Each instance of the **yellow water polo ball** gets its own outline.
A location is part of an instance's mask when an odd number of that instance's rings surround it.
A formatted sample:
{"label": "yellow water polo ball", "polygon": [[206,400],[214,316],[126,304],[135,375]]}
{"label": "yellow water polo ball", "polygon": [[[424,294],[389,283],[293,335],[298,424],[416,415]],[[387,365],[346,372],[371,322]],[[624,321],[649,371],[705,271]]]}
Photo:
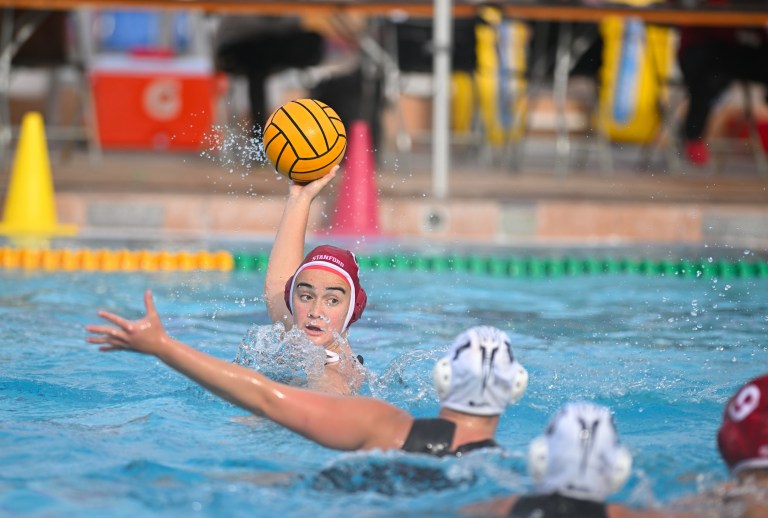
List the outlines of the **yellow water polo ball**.
{"label": "yellow water polo ball", "polygon": [[297,99],[280,106],[270,115],[263,132],[263,143],[266,156],[279,173],[298,183],[307,183],[322,177],[343,160],[347,145],[346,131],[343,122],[335,111],[325,103],[312,99]]}

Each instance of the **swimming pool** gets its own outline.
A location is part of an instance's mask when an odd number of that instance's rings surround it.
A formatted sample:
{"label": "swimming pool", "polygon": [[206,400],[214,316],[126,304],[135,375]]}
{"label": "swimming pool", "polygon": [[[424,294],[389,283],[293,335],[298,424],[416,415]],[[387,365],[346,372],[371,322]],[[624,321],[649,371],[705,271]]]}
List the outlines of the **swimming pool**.
{"label": "swimming pool", "polygon": [[463,273],[386,270],[363,272],[370,299],[364,318],[351,329],[355,351],[364,355],[372,380],[363,390],[425,417],[438,412],[431,381],[432,364],[460,330],[483,322],[509,331],[516,354],[532,375],[526,396],[503,416],[498,434],[506,453],[485,452],[459,459],[416,459],[396,453],[343,454],[320,448],[293,434],[216,399],[151,358],[125,353],[101,354],[84,342],[83,324],[94,322],[96,308],[110,309],[129,316],[140,314],[143,289],[152,287],[169,334],[224,359],[233,360],[250,326],[269,324],[259,293],[264,279],[261,272],[147,273],[57,273],[0,271],[0,466],[0,513],[12,516],[378,516],[455,515],[458,506],[528,488],[524,459],[528,441],[542,431],[549,416],[567,400],[589,399],[613,408],[621,436],[636,460],[629,483],[613,500],[634,504],[662,503],[728,478],[714,441],[724,400],[744,381],[765,371],[768,364],[766,279],[671,278],[667,276],[615,275],[504,278]]}

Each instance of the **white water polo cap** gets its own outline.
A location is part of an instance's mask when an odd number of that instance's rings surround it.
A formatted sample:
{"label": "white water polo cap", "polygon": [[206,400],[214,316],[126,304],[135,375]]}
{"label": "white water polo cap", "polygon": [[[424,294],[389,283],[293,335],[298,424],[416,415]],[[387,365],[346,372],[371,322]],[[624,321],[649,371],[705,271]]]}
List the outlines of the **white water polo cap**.
{"label": "white water polo cap", "polygon": [[624,485],[631,472],[632,458],[628,450],[620,444],[612,415],[607,408],[589,403],[571,403],[566,405],[551,419],[545,434],[534,439],[529,446],[528,468],[538,493],[558,493],[577,498],[601,502]]}
{"label": "white water polo cap", "polygon": [[506,407],[520,399],[526,390],[528,382],[528,373],[513,356],[509,337],[502,331],[490,326],[478,326],[466,330],[456,338],[446,355],[436,363],[433,373],[433,378],[442,407],[470,414],[486,416],[498,415],[504,412]]}

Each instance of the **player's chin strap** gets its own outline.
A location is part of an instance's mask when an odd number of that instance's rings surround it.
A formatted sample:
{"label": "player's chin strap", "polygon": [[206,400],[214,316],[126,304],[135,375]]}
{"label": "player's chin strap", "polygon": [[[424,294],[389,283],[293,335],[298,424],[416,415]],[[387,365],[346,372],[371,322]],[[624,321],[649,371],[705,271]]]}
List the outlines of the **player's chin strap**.
{"label": "player's chin strap", "polygon": [[340,361],[340,357],[338,353],[325,349],[326,356],[325,361],[325,365],[327,365],[337,363]]}

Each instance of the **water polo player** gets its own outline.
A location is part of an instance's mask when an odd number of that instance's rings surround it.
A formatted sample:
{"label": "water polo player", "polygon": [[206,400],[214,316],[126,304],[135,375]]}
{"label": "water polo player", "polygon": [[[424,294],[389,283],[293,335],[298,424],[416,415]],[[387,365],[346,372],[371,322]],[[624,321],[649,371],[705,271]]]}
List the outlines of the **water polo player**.
{"label": "water polo player", "polygon": [[508,335],[492,327],[473,327],[458,336],[445,356],[435,366],[434,379],[441,406],[438,417],[433,419],[417,419],[408,412],[383,401],[368,397],[344,396],[309,390],[276,382],[251,369],[213,357],[169,337],[163,328],[150,292],[145,293],[146,316],[135,322],[101,310],[98,315],[114,325],[88,325],[85,330],[96,335],[87,338],[88,343],[102,344],[100,351],[130,350],[152,355],[220,397],[257,415],[263,416],[325,447],[340,450],[398,449],[435,455],[460,454],[475,449],[497,445],[494,439],[500,416],[508,405],[516,401],[523,395],[528,383],[528,373],[514,357]]}
{"label": "water polo player", "polygon": [[534,486],[533,494],[520,496],[514,495],[491,502],[473,505],[463,510],[465,515],[489,517],[493,516],[523,518],[623,518],[681,517],[685,516],[665,511],[646,511],[634,510],[618,504],[609,504],[605,501],[610,495],[622,488],[631,472],[632,461],[630,452],[620,444],[611,412],[605,407],[589,403],[567,403],[551,419],[544,434],[534,439],[529,446],[528,467]]}
{"label": "water polo player", "polygon": [[[338,393],[349,393],[354,379],[347,370],[341,372],[340,368],[343,364],[357,361],[348,345],[348,327],[362,315],[367,300],[366,293],[360,284],[358,264],[353,253],[330,245],[319,246],[304,257],[305,238],[312,202],[326,185],[336,176],[338,166],[325,176],[305,185],[292,183],[270,255],[266,274],[264,290],[267,309],[270,317],[275,322],[282,322],[288,330],[295,326],[303,331],[312,343],[326,349],[325,387]],[[342,341],[337,340],[337,336],[344,337]]]}
{"label": "water polo player", "polygon": [[768,516],[768,375],[762,375],[747,382],[736,391],[725,405],[721,424],[717,436],[717,445],[722,459],[731,473],[733,480],[697,495],[687,497],[675,503],[673,507],[693,511],[698,516],[707,518],[722,517],[747,518]]}

